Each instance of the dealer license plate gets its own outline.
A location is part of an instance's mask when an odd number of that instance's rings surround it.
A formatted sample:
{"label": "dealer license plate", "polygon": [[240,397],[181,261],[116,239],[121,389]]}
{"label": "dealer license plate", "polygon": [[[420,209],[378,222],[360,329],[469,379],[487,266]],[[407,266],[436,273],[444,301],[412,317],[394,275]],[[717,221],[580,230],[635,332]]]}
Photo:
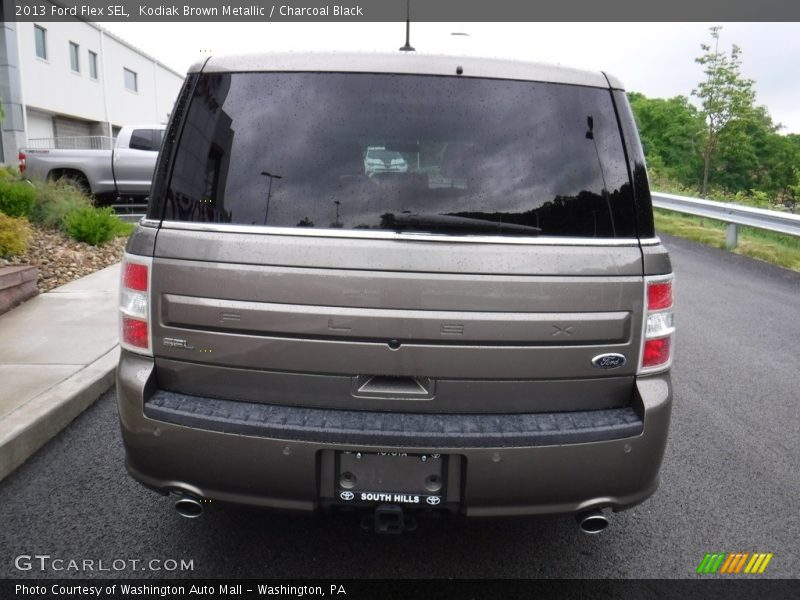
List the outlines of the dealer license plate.
{"label": "dealer license plate", "polygon": [[396,504],[410,506],[427,507],[436,506],[444,502],[446,491],[447,456],[436,454],[415,454],[384,452],[373,453],[349,451],[337,452],[336,461],[336,497],[344,504]]}

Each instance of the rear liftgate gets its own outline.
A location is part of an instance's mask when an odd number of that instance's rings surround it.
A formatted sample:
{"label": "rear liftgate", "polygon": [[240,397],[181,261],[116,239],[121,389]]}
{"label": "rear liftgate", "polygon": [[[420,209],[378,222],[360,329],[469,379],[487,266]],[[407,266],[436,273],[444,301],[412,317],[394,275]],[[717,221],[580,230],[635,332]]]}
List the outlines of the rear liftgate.
{"label": "rear liftgate", "polygon": [[[378,531],[397,532],[408,527],[407,516],[419,512],[462,512],[467,498],[485,501],[486,480],[468,473],[465,456],[453,448],[526,447],[567,443],[584,429],[560,429],[560,416],[616,418],[629,413],[642,336],[643,281],[639,244],[584,245],[486,243],[367,239],[357,241],[329,237],[187,231],[161,227],[152,270],[152,344],[160,390],[147,404],[153,411],[158,398],[171,392],[182,404],[203,405],[203,411],[185,410],[191,426],[282,439],[289,437],[331,445],[319,451],[316,496],[322,508],[354,507],[376,515],[372,524]],[[212,423],[216,403],[234,403],[253,417],[239,422]],[[597,358],[611,354],[627,358],[598,366]],[[463,259],[453,274],[453,252]]]}

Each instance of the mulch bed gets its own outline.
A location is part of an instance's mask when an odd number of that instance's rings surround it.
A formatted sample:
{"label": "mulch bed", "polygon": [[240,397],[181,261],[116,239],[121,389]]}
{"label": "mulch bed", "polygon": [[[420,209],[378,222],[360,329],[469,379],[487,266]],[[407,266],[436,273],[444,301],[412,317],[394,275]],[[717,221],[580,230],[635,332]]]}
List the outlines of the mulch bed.
{"label": "mulch bed", "polygon": [[46,230],[31,225],[32,234],[27,251],[22,255],[0,259],[0,266],[34,265],[39,269],[38,290],[44,292],[107,267],[121,260],[127,237],[118,237],[102,246],[95,247],[82,242],[78,242],[58,231]]}

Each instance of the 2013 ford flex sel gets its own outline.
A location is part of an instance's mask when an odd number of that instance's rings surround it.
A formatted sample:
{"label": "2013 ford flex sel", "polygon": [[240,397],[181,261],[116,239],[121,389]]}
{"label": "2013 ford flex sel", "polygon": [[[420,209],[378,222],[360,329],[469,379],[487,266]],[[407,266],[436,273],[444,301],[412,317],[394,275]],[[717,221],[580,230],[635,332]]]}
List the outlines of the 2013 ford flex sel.
{"label": "2013 ford flex sel", "polygon": [[672,268],[666,251],[654,234],[651,201],[643,155],[629,104],[619,81],[607,74],[512,61],[400,54],[268,55],[209,59],[191,69],[171,116],[153,182],[149,212],[130,239],[122,267],[120,314],[122,353],[118,373],[119,413],[130,475],[152,489],[178,495],[181,514],[196,517],[207,499],[302,511],[350,507],[372,512],[377,530],[398,531],[413,509],[456,512],[471,516],[576,513],[588,532],[605,527],[605,513],[639,504],[655,491],[670,421],[673,336]]}

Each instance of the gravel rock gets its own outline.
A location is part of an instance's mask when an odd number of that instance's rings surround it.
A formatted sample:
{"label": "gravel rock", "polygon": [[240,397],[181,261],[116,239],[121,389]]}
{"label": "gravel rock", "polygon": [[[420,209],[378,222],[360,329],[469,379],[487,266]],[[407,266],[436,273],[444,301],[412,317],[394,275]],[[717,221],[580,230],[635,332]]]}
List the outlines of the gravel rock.
{"label": "gravel rock", "polygon": [[39,268],[39,278],[37,286],[40,292],[46,292],[54,288],[107,267],[121,260],[127,237],[118,237],[102,246],[95,247],[82,242],[78,242],[58,231],[42,229],[31,224],[32,233],[27,250],[23,255],[7,258],[0,258],[0,266],[33,265]]}

